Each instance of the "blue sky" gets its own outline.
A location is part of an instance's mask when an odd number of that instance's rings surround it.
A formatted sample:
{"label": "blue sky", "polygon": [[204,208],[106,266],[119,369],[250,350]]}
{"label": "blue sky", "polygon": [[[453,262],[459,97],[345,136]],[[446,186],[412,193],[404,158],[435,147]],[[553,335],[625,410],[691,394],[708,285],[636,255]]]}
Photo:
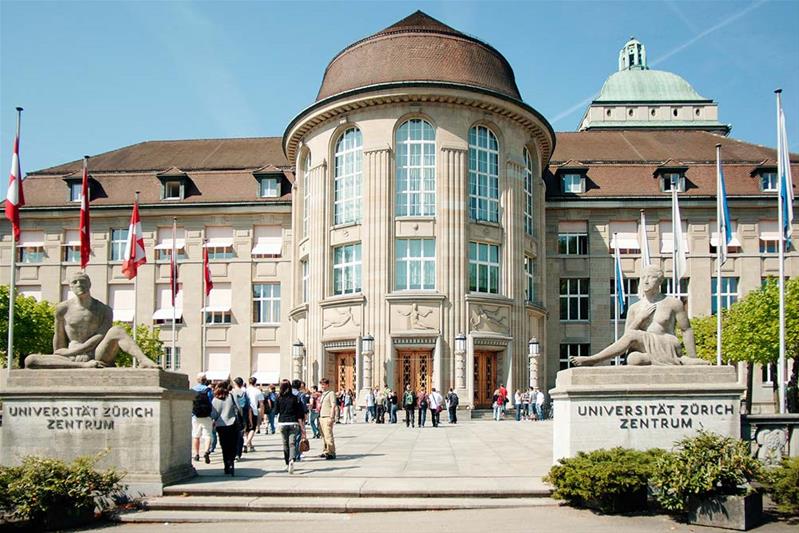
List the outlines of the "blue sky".
{"label": "blue sky", "polygon": [[[523,99],[548,117],[556,131],[575,130],[587,103],[617,66],[617,51],[632,34],[646,45],[650,66],[683,75],[700,94],[718,101],[721,121],[733,125],[732,137],[770,146],[776,145],[774,88],[782,86],[792,151],[799,149],[799,2],[779,1],[731,2],[355,2],[229,2],[107,1],[18,2],[2,0],[0,4],[0,164],[5,173],[9,167],[15,120],[14,106],[24,106],[21,156],[23,173],[147,140],[195,138],[279,136],[293,116],[313,102],[326,64],[342,48],[420,9],[455,28],[486,41],[502,52],[512,64]],[[2,178],[0,191],[5,197],[6,178]]]}

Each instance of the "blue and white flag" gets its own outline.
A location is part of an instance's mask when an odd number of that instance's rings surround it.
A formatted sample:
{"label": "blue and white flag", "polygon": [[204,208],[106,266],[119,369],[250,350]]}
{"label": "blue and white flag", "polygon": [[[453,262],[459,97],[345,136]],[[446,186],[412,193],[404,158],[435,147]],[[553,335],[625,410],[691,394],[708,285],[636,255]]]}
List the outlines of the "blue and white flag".
{"label": "blue and white flag", "polygon": [[624,313],[626,297],[624,286],[624,278],[622,270],[619,248],[618,245],[614,251],[614,264],[615,294],[617,309],[616,317],[620,317]]}
{"label": "blue and white flag", "polygon": [[721,145],[717,143],[716,148],[717,190],[717,242],[718,260],[723,264],[726,260],[728,252],[728,247],[732,240],[732,230],[726,194],[726,190],[720,154],[721,149]]}
{"label": "blue and white flag", "polygon": [[[676,178],[672,178],[672,223],[673,227],[672,236],[673,266],[675,274],[675,288],[677,285],[678,281],[686,275],[687,269],[686,249],[679,207],[677,190],[678,188],[678,183]],[[675,296],[678,291],[675,290]]]}
{"label": "blue and white flag", "polygon": [[778,188],[781,201],[781,206],[782,232],[786,250],[790,249],[791,243],[793,216],[793,204],[794,198],[791,171],[789,146],[787,137],[784,113],[781,104],[781,99],[778,98]]}
{"label": "blue and white flag", "polygon": [[641,216],[639,226],[639,235],[641,254],[642,269],[651,265],[651,260],[649,248],[644,210],[640,211]]}

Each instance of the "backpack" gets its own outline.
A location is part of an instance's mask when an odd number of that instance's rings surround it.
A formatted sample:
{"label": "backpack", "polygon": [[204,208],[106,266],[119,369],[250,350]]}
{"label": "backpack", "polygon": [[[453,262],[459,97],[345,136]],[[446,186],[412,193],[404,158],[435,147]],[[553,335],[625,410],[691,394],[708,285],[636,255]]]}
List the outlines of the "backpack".
{"label": "backpack", "polygon": [[196,418],[205,418],[210,416],[212,411],[212,406],[208,396],[207,390],[202,391],[198,392],[197,391],[193,400],[192,413]]}
{"label": "backpack", "polygon": [[403,405],[406,406],[412,406],[414,402],[413,393],[409,391],[406,391],[403,396]]}
{"label": "backpack", "polygon": [[459,404],[459,398],[456,393],[452,393],[451,395],[450,393],[449,403],[450,407],[457,407]]}

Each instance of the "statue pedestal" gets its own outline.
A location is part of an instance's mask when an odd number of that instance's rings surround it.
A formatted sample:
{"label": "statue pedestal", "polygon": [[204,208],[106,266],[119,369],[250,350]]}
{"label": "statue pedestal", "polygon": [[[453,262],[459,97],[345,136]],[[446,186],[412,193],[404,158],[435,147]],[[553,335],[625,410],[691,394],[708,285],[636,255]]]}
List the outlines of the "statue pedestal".
{"label": "statue pedestal", "polygon": [[114,467],[127,473],[123,480],[129,495],[161,495],[164,485],[197,475],[191,463],[191,410],[194,393],[188,389],[189,383],[186,375],[153,369],[108,368],[102,369],[13,370],[6,386],[0,393],[3,404],[3,418],[0,430],[0,465],[18,465],[24,455],[39,455],[70,461],[79,456],[106,453],[98,463],[97,468]]}
{"label": "statue pedestal", "polygon": [[675,442],[702,429],[726,436],[741,437],[740,406],[745,386],[738,382],[735,368],[728,366],[638,366],[608,367],[574,367],[558,373],[555,388],[550,391],[554,404],[553,460],[574,456],[579,452],[619,446],[641,450],[656,448],[670,449]]}

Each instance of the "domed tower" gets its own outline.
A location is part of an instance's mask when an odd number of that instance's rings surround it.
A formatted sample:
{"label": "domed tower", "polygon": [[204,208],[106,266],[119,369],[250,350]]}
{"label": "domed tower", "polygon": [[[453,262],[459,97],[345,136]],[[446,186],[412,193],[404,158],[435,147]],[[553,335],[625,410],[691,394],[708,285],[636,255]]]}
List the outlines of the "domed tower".
{"label": "domed tower", "polygon": [[645,46],[632,36],[619,52],[618,70],[606,80],[598,96],[587,109],[578,130],[617,129],[685,129],[710,131],[727,135],[732,127],[718,122],[718,106],[713,100],[703,97],[683,78],[673,73],[648,69]]}
{"label": "domed tower", "polygon": [[545,310],[539,286],[544,273],[542,172],[552,154],[556,136],[542,115],[522,101],[511,66],[497,50],[418,11],[386,29],[350,45],[333,58],[325,72],[316,102],[290,122],[283,137],[284,151],[297,168],[293,200],[295,289],[290,314],[296,339],[294,372],[310,383],[327,376],[334,387],[363,392],[368,387],[457,389],[462,406],[490,407],[491,393],[500,384],[519,388],[537,383],[537,359],[528,362],[528,340],[534,336],[543,344]]}

